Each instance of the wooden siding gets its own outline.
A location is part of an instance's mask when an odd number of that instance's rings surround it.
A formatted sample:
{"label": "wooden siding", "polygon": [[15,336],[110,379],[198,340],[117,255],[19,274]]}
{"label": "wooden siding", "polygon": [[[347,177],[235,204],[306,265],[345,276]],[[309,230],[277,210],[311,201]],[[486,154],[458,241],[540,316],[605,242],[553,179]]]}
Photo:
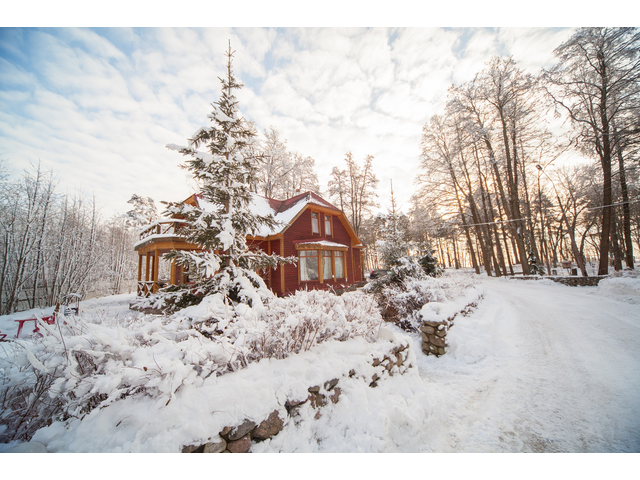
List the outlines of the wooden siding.
{"label": "wooden siding", "polygon": [[[307,281],[300,282],[298,265],[285,265],[285,293],[291,293],[300,289],[339,289],[354,283],[354,269],[353,258],[354,250],[351,246],[351,238],[347,230],[340,220],[339,211],[332,215],[332,230],[331,235],[327,236],[325,230],[324,213],[319,212],[320,234],[312,234],[312,223],[311,212],[316,211],[310,204],[284,233],[284,255],[298,257],[294,242],[318,241],[323,240],[342,244],[348,247],[345,256],[344,265],[347,279],[334,279]],[[280,290],[273,289],[278,293]]]}

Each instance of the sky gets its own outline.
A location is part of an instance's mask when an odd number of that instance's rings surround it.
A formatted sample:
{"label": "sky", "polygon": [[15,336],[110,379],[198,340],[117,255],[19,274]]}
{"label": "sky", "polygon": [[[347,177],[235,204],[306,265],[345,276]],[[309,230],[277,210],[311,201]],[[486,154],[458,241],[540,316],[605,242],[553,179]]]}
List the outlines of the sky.
{"label": "sky", "polygon": [[131,207],[126,203],[133,193],[159,201],[181,201],[194,191],[189,173],[179,167],[185,157],[166,148],[166,144],[182,144],[200,127],[208,125],[207,115],[220,94],[219,76],[225,75],[225,53],[229,40],[234,51],[234,73],[245,85],[237,94],[241,113],[262,133],[273,125],[290,150],[315,159],[321,189],[325,192],[332,167],[343,167],[345,155],[349,150],[360,163],[370,154],[379,183],[379,202],[382,212],[389,207],[390,179],[400,208],[408,212],[419,163],[421,129],[433,114],[442,112],[448,87],[470,80],[493,55],[512,55],[522,68],[533,73],[554,64],[553,50],[572,34],[572,28],[380,28],[293,28],[221,27],[207,28],[55,27],[4,28],[0,29],[0,159],[16,174],[36,163],[56,174],[60,192],[94,195],[104,217],[125,212]]}

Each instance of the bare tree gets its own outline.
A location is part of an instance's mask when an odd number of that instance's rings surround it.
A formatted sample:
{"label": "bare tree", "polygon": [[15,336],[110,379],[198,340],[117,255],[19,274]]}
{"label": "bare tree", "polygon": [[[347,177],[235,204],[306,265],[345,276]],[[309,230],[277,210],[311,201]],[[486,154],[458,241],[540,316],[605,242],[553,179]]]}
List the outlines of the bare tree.
{"label": "bare tree", "polygon": [[599,158],[603,175],[602,227],[600,241],[598,274],[606,275],[608,271],[608,258],[612,219],[612,155],[623,143],[624,139],[637,138],[639,128],[637,120],[640,116],[640,33],[634,28],[580,28],[570,39],[554,51],[560,63],[545,75],[550,85],[548,91],[556,104],[571,120],[578,143],[584,151],[595,155]]}
{"label": "bare tree", "polygon": [[373,170],[373,156],[367,154],[361,166],[354,160],[351,152],[347,152],[345,157],[346,167],[343,171],[334,166],[331,178],[328,184],[330,198],[337,200],[342,211],[346,213],[357,235],[358,236],[365,217],[371,214],[374,208],[378,206],[376,202],[378,180]]}

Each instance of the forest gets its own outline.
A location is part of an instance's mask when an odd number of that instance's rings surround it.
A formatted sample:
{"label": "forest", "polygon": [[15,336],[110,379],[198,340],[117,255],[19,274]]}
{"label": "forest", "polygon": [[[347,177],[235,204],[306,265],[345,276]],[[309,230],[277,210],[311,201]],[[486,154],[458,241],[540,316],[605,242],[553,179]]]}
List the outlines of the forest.
{"label": "forest", "polygon": [[[553,274],[569,265],[582,275],[606,275],[610,269],[634,269],[634,249],[640,248],[639,162],[640,128],[640,34],[636,28],[582,28],[555,50],[556,66],[533,74],[523,71],[512,58],[494,57],[469,82],[450,86],[444,109],[424,122],[420,147],[421,168],[415,179],[415,190],[409,211],[401,212],[393,199],[393,186],[380,185],[371,154],[359,160],[349,151],[334,165],[328,184],[320,186],[313,157],[291,150],[275,125],[264,130],[250,146],[259,173],[250,189],[263,196],[281,199],[309,190],[321,194],[344,212],[367,249],[365,269],[384,268],[384,242],[390,235],[401,236],[407,255],[417,255],[433,249],[442,267],[467,268],[492,276],[523,274]],[[18,178],[9,177],[7,164],[0,163],[0,314],[55,304],[65,294],[75,292],[89,297],[132,292],[135,287],[137,256],[134,250],[139,228],[162,216],[161,200],[132,195],[130,211],[104,219],[92,199],[58,192],[55,172],[45,172],[37,164]],[[383,212],[377,199],[380,189],[391,189],[391,205]]]}

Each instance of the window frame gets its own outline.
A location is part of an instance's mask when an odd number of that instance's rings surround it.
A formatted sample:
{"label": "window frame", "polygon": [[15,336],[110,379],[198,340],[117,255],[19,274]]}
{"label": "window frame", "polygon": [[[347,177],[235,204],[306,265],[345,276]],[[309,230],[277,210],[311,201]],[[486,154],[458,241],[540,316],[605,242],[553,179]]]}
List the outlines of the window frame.
{"label": "window frame", "polygon": [[320,216],[319,212],[311,211],[311,229],[312,235],[320,235]]}
{"label": "window frame", "polygon": [[[334,251],[330,250],[321,250],[322,254],[323,272],[323,281],[328,280],[335,280],[334,270],[334,254],[333,256]],[[330,268],[328,269],[329,273],[328,277],[325,270],[325,258],[329,258],[329,264]]]}
{"label": "window frame", "polygon": [[[320,279],[319,251],[320,250],[314,249],[304,249],[297,252],[299,253],[298,257],[299,261],[298,276],[300,282],[319,281]],[[302,262],[303,258],[305,259],[312,258],[316,258],[316,270],[317,278],[310,278],[304,279],[302,278],[303,274]],[[307,273],[306,261],[305,264],[304,273]]]}
{"label": "window frame", "polygon": [[[333,236],[333,216],[331,215],[324,214],[324,220],[325,236]],[[327,225],[329,228],[328,232],[327,230]]]}
{"label": "window frame", "polygon": [[[319,244],[309,243],[308,245],[300,246],[296,245],[295,247],[298,252],[298,282],[299,286],[303,282],[318,282],[322,284],[329,280],[334,282],[339,280],[344,281],[348,281],[347,260],[347,254],[349,247],[345,246],[342,248],[336,247],[324,246]],[[317,269],[318,279],[303,279],[303,272],[302,261],[307,258],[315,258],[317,263]],[[331,275],[325,278],[324,258],[330,258],[331,271]],[[336,276],[336,262],[340,262],[342,277]],[[307,253],[305,252],[315,252],[315,254]]]}
{"label": "window frame", "polygon": [[[346,257],[345,252],[341,250],[332,250],[333,266],[334,280],[342,279],[343,278],[346,280],[346,264],[345,266]],[[338,278],[337,272],[335,267],[338,261],[340,260],[342,271],[343,276]],[[339,251],[341,255],[336,255]]]}

